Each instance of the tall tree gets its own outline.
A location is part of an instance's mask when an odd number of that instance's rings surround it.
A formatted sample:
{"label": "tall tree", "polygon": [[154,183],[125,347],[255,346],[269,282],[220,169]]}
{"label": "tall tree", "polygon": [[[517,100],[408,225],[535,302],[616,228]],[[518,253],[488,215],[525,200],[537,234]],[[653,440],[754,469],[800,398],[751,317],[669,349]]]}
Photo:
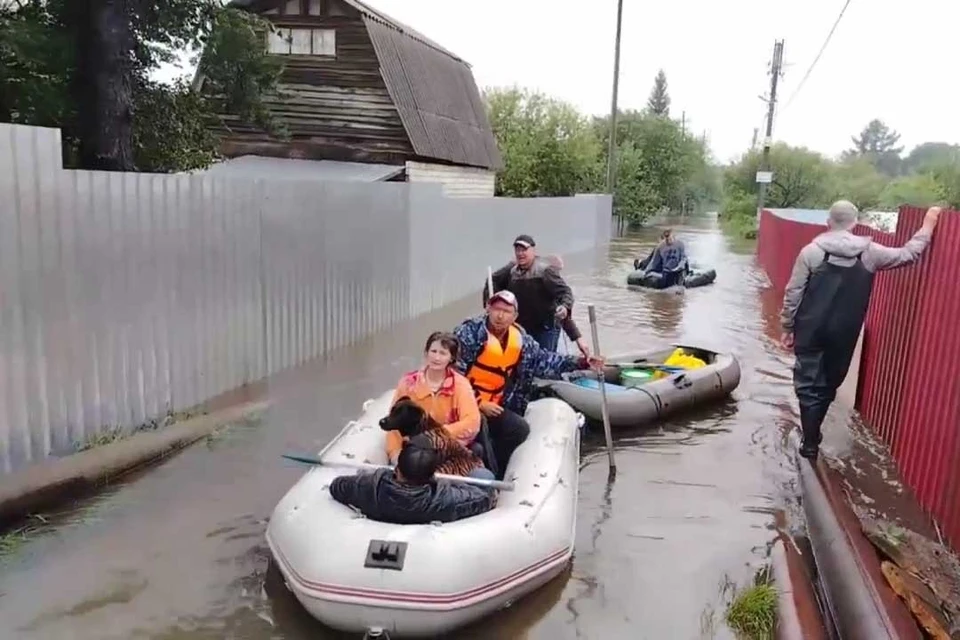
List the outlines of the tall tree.
{"label": "tall tree", "polygon": [[[815,208],[829,206],[834,190],[831,180],[832,164],[820,154],[803,147],[792,147],[784,143],[776,143],[771,147],[769,160],[774,177],[767,194],[767,206],[771,208]],[[725,194],[752,194],[755,189],[755,176],[761,160],[761,154],[757,151],[750,151],[739,161],[726,169],[724,180]]]}
{"label": "tall tree", "polygon": [[661,69],[656,76],[653,88],[647,102],[647,108],[651,114],[665,117],[669,116],[670,103],[665,72]]}
{"label": "tall tree", "polygon": [[497,195],[512,197],[565,196],[594,191],[600,187],[601,166],[599,162],[601,149],[587,119],[572,106],[541,94],[514,87],[509,89],[492,89],[485,92],[484,97],[491,124],[506,167],[497,175],[496,186]]}
{"label": "tall tree", "polygon": [[262,96],[273,90],[281,67],[266,51],[265,32],[271,25],[257,16],[225,6],[218,0],[20,0],[15,3],[0,3],[0,119],[23,124],[61,128],[66,166],[94,169],[172,171],[198,168],[215,156],[217,139],[204,133],[204,123],[217,111],[204,97],[189,95],[188,85],[165,86],[150,81],[150,75],[161,63],[173,61],[180,50],[201,49],[210,42],[203,61],[219,101],[227,103],[227,112],[248,120],[263,121]]}
{"label": "tall tree", "polygon": [[137,9],[133,0],[76,0],[67,3],[68,23],[75,25],[76,73],[73,79],[73,92],[77,105],[77,129],[80,163],[84,168],[111,171],[130,171],[136,169],[133,150],[133,129],[135,61],[133,54],[137,43],[130,14]]}
{"label": "tall tree", "polygon": [[915,147],[904,160],[903,164],[905,171],[924,172],[942,164],[953,164],[960,165],[960,145],[941,142],[925,142]]}
{"label": "tall tree", "polygon": [[881,173],[890,176],[894,176],[900,174],[902,161],[900,157],[903,147],[898,145],[901,135],[877,118],[869,122],[859,135],[851,138],[854,148],[845,154],[845,159],[851,159],[855,157],[864,157],[870,160]]}

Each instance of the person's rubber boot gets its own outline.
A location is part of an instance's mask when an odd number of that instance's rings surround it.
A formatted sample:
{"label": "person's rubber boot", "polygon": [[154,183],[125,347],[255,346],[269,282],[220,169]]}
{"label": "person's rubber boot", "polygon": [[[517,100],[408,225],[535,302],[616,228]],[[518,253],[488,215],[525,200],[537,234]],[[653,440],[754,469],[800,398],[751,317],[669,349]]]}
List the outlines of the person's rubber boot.
{"label": "person's rubber boot", "polygon": [[821,427],[823,418],[822,412],[815,408],[801,408],[800,412],[802,439],[799,451],[799,455],[816,463],[822,439]]}

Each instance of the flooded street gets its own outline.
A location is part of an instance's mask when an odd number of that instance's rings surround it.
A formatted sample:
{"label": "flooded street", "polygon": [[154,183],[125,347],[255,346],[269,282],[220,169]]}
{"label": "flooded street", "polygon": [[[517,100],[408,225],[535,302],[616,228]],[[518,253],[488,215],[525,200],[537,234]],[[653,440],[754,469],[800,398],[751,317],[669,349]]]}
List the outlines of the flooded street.
{"label": "flooded street", "polygon": [[[742,363],[742,383],[724,404],[700,409],[666,425],[635,432],[616,432],[618,477],[607,486],[607,461],[599,429],[584,444],[575,558],[570,572],[476,628],[456,633],[457,638],[733,638],[721,619],[732,585],[746,585],[763,562],[775,534],[773,513],[793,500],[795,473],[783,433],[793,423],[788,358],[774,343],[776,302],[760,296],[765,283],[749,246],[735,247],[708,218],[674,228],[696,264],[717,268],[716,284],[680,293],[629,290],[624,283],[634,258],[648,252],[659,232],[655,228],[612,243],[608,265],[593,276],[567,274],[577,298],[575,319],[587,331],[587,303],[596,304],[603,352],[640,351],[675,339],[735,353]],[[416,366],[424,337],[435,328],[449,327],[478,309],[479,296],[370,340],[269,391],[278,404],[262,417],[224,429],[159,467],[133,477],[66,513],[49,515],[25,541],[0,560],[0,638],[88,640],[315,639],[341,637],[311,620],[269,568],[263,533],[273,506],[304,470],[279,458],[284,451],[315,452],[360,412],[361,403],[393,386],[401,373]]]}

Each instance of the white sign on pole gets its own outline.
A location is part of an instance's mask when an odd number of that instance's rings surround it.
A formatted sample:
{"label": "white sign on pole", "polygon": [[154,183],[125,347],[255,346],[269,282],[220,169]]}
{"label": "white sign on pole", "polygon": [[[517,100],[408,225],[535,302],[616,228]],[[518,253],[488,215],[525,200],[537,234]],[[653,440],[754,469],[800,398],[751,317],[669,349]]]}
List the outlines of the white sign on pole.
{"label": "white sign on pole", "polygon": [[772,182],[773,173],[770,171],[757,171],[756,176],[756,182],[768,184]]}

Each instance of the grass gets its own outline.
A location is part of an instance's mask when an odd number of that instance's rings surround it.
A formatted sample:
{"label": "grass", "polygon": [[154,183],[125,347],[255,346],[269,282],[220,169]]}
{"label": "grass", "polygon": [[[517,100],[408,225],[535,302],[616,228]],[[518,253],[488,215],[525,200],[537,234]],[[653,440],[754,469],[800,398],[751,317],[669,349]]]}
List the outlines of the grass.
{"label": "grass", "polygon": [[0,559],[14,553],[34,534],[40,531],[43,525],[47,523],[46,518],[40,515],[31,515],[30,519],[39,523],[39,524],[32,522],[29,524],[0,535]]}
{"label": "grass", "polygon": [[140,432],[156,430],[197,416],[206,414],[206,410],[198,409],[177,412],[169,412],[160,418],[152,419],[136,427],[129,429],[117,426],[105,427],[74,443],[74,452],[78,453],[114,443],[120,441]]}
{"label": "grass", "polygon": [[720,218],[721,228],[728,233],[737,237],[745,239],[757,239],[757,227],[754,215],[745,217],[736,215],[732,216],[725,215]]}
{"label": "grass", "polygon": [[733,191],[726,196],[720,208],[720,225],[728,233],[744,239],[757,239],[757,225],[756,221],[757,207],[756,195]]}
{"label": "grass", "polygon": [[741,638],[745,640],[773,640],[776,628],[778,596],[776,589],[770,580],[769,571],[765,569],[759,572],[753,586],[738,591],[726,611],[725,620],[729,627]]}

